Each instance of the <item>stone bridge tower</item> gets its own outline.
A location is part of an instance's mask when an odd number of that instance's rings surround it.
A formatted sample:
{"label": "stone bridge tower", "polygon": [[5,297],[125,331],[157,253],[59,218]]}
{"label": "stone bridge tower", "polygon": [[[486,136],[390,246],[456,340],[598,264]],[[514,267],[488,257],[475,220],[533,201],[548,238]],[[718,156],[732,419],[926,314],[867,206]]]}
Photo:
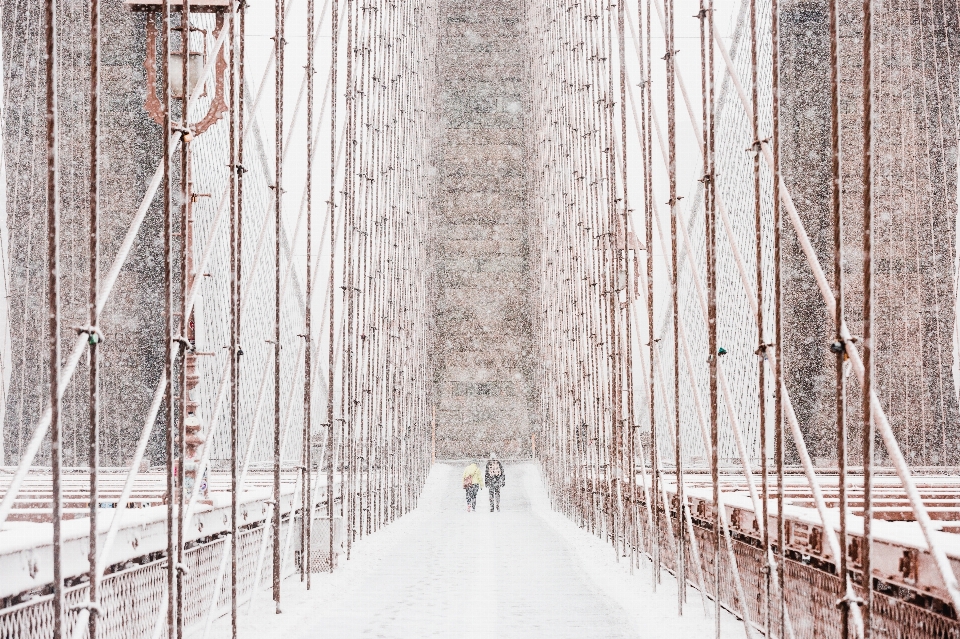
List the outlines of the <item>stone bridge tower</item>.
{"label": "stone bridge tower", "polygon": [[437,328],[435,362],[437,456],[453,458],[494,453],[503,456],[530,456],[533,429],[531,375],[532,334],[528,303],[530,288],[528,269],[525,106],[528,95],[526,48],[523,38],[524,4],[521,0],[486,0],[479,2],[443,0],[440,6],[440,58],[438,62],[443,135],[439,156],[440,192],[434,218],[435,319]]}

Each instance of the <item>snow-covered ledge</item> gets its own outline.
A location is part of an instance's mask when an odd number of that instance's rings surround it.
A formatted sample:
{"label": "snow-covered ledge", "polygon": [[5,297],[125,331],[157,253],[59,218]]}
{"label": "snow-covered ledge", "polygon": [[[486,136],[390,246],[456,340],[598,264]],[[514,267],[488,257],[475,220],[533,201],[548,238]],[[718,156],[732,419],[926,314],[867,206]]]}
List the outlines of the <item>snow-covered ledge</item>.
{"label": "snow-covered ledge", "polygon": [[[40,588],[53,582],[52,526],[48,523],[7,522],[0,534],[0,599]],[[167,506],[156,506],[139,509],[125,509],[122,523],[106,563],[111,566],[167,550],[166,526]],[[187,543],[231,530],[231,502],[229,493],[210,493],[211,505],[199,505],[184,536]],[[62,567],[64,579],[77,577],[89,571],[88,554],[89,518],[65,520],[62,525],[63,542]],[[267,518],[272,494],[270,487],[245,491],[239,501],[240,526],[261,524]],[[294,485],[281,486],[281,514],[300,508],[299,497],[294,505]],[[116,510],[102,508],[98,524],[102,545]]]}

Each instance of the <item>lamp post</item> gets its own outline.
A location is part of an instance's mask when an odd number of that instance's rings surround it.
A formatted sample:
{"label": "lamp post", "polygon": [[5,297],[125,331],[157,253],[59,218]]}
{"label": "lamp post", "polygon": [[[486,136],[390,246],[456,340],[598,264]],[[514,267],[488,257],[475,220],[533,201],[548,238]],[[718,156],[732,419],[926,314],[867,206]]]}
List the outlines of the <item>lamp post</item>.
{"label": "lamp post", "polygon": [[[180,122],[176,129],[183,131],[183,142],[188,143],[203,133],[228,112],[226,97],[227,45],[208,52],[209,31],[190,25],[190,16],[203,13],[216,15],[212,33],[214,40],[218,39],[225,25],[226,12],[231,9],[231,0],[170,0],[127,0],[124,5],[132,11],[145,12],[146,53],[144,62],[146,74],[146,96],[144,108],[157,124],[164,125],[167,108],[173,113],[175,101],[180,101]],[[201,482],[199,497],[201,502],[207,502],[206,470],[200,475],[199,451],[205,440],[196,389],[199,384],[197,364],[195,311],[190,309],[182,324],[181,337],[186,346],[183,351],[183,377],[184,405],[182,455],[182,495],[190,499],[197,481]],[[182,246],[184,259],[184,293],[193,289],[196,279],[193,256],[194,225],[192,205],[201,197],[209,194],[192,193],[189,154],[185,154],[182,177],[185,191]],[[158,13],[162,17],[165,6],[171,12],[183,12],[186,3],[187,13],[179,22],[180,51],[170,51],[169,56],[158,55],[157,36]],[[203,116],[190,122],[190,99],[203,82],[205,97],[212,81],[213,95]],[[171,105],[165,105],[158,95],[157,80],[160,73],[168,79]],[[191,33],[202,33],[204,45],[195,51],[191,45]],[[212,78],[203,77],[210,55],[215,56]]]}
{"label": "lamp post", "polygon": [[[124,5],[133,11],[146,12],[146,46],[145,67],[147,79],[145,109],[153,120],[159,124],[163,123],[165,107],[158,95],[157,88],[158,71],[169,75],[172,99],[179,100],[189,99],[200,80],[207,61],[208,54],[205,37],[203,51],[187,50],[189,86],[184,87],[183,66],[184,49],[189,47],[190,38],[186,35],[181,39],[185,46],[179,51],[171,51],[169,68],[157,53],[157,17],[164,5],[163,0],[127,0]],[[214,93],[206,113],[197,121],[185,126],[193,137],[200,135],[228,112],[226,97],[227,46],[216,52],[216,65],[213,73]],[[226,13],[230,7],[230,0],[200,0],[189,3],[189,14],[200,13],[214,13],[217,19],[212,34],[214,39],[218,38],[224,26]],[[183,0],[174,0],[169,4],[171,11],[183,11]],[[206,30],[190,26],[189,31],[207,34]],[[190,20],[184,20],[181,24],[188,25]],[[158,68],[158,58],[162,62]]]}

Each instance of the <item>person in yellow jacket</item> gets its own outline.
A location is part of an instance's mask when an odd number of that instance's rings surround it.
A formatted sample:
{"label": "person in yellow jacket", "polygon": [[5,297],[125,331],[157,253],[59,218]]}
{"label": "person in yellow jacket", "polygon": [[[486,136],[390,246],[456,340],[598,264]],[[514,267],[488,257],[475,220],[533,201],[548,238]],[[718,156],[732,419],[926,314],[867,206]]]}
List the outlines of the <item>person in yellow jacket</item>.
{"label": "person in yellow jacket", "polygon": [[477,462],[473,462],[464,469],[463,476],[463,487],[466,492],[467,512],[475,511],[478,492],[484,485],[484,479]]}

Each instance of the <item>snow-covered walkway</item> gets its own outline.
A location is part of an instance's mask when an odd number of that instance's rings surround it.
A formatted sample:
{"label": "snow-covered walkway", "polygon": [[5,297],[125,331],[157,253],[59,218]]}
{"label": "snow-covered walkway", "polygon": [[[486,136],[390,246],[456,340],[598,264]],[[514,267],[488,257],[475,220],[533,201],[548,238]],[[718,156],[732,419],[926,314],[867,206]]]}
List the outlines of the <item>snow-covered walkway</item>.
{"label": "snow-covered walkway", "polygon": [[[352,556],[333,574],[314,575],[312,590],[306,591],[297,578],[285,580],[283,614],[275,616],[266,590],[251,612],[241,613],[241,639],[358,638],[473,638],[497,639],[661,637],[665,638],[712,637],[712,615],[705,616],[699,593],[691,589],[683,617],[677,617],[676,586],[670,574],[653,594],[648,562],[631,577],[627,561],[618,563],[611,547],[550,510],[537,466],[531,462],[506,465],[507,480],[500,513],[488,513],[487,492],[481,490],[476,513],[466,513],[458,466],[435,464],[416,510],[354,545]],[[724,612],[723,637],[744,638],[742,623]],[[230,637],[229,616],[218,620],[210,637]]]}

